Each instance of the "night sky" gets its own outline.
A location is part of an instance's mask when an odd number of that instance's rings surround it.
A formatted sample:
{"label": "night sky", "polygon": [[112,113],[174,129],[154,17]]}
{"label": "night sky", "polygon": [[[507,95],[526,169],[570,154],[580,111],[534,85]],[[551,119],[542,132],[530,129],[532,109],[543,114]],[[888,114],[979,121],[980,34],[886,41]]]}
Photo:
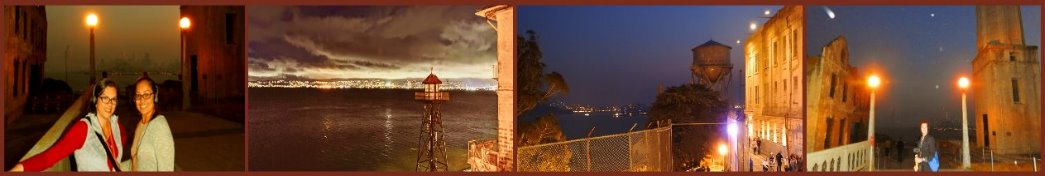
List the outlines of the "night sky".
{"label": "night sky", "polygon": [[[879,115],[877,122],[884,128],[901,128],[912,129],[906,132],[917,134],[916,127],[919,120],[928,119],[934,123],[951,122],[960,124],[961,106],[960,91],[955,83],[961,75],[971,76],[971,62],[976,56],[976,27],[975,10],[973,6],[943,6],[871,7],[863,6],[855,7],[831,6],[827,7],[835,14],[835,19],[829,19],[827,10],[820,6],[807,7],[807,43],[806,54],[819,55],[823,46],[839,35],[843,35],[847,38],[850,50],[850,64],[860,68],[861,72],[872,71],[883,75],[884,87],[879,90],[876,111]],[[1036,6],[1024,6],[1022,10],[1025,41],[1027,45],[1040,45],[1040,8]],[[970,97],[970,113],[974,101]]]}
{"label": "night sky", "polygon": [[[176,71],[180,63],[179,29],[178,25],[179,13],[179,6],[46,6],[47,26],[47,61],[45,65],[46,77],[64,79],[66,71],[66,49],[68,45],[68,69],[70,73],[70,85],[77,89],[86,86],[88,76],[84,75],[89,69],[89,30],[85,23],[85,18],[90,11],[98,14],[99,22],[95,32],[96,38],[96,63],[100,73],[103,69],[115,67],[117,62],[128,63],[123,69],[136,72],[149,70]],[[145,61],[145,54],[149,55],[149,61]]]}
{"label": "night sky", "polygon": [[479,8],[475,6],[248,6],[248,74],[250,79],[277,78],[314,80],[329,79],[364,78],[385,79],[424,78],[434,66],[434,72],[441,78],[490,78],[493,74],[493,67],[496,63],[496,32],[485,19],[474,14]]}
{"label": "night sky", "polygon": [[662,84],[666,88],[690,82],[692,55],[691,49],[712,39],[732,47],[731,58],[734,67],[729,96],[735,104],[743,104],[742,76],[739,72],[743,67],[741,46],[737,41],[743,42],[750,35],[749,24],[753,22],[760,25],[768,19],[763,17],[765,9],[775,13],[779,6],[523,6],[518,9],[517,31],[521,36],[527,30],[535,30],[540,38],[539,44],[544,55],[545,71],[557,71],[563,75],[571,89],[565,101],[572,103],[599,105],[618,105],[635,103],[648,105],[655,100],[658,84]]}

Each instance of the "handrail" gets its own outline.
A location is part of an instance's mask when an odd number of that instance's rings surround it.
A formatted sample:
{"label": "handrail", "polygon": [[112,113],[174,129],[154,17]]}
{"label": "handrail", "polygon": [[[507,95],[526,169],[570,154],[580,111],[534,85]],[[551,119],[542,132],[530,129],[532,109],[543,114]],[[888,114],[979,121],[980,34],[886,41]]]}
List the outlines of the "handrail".
{"label": "handrail", "polygon": [[867,141],[861,142],[835,147],[824,150],[808,153],[806,166],[808,172],[840,172],[863,171],[867,171],[869,164],[870,166],[868,155],[872,145]]}
{"label": "handrail", "polygon": [[516,147],[520,149],[532,148],[536,148],[545,146],[549,146],[566,144],[576,142],[580,142],[593,140],[607,138],[632,135],[633,134],[643,133],[651,131],[661,131],[670,130],[672,127],[662,127],[658,128],[650,129],[628,132],[601,136],[578,139],[549,143],[535,145]]}
{"label": "handrail", "polygon": [[[44,151],[52,146],[64,133],[64,132],[72,122],[85,114],[85,107],[87,107],[87,101],[91,94],[90,88],[86,88],[80,95],[61,116],[33,146],[19,161],[23,161]],[[52,166],[44,171],[71,171],[71,166],[67,157]]]}

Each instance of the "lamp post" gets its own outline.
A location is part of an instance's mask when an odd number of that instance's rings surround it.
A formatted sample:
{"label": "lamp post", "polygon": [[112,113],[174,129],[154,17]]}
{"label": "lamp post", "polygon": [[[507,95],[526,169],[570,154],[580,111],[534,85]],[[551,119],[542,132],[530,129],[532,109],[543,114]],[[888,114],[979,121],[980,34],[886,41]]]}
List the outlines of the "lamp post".
{"label": "lamp post", "polygon": [[728,153],[728,146],[725,144],[720,144],[718,147],[718,154],[722,156],[722,164],[723,170],[721,171],[726,171],[726,157]]}
{"label": "lamp post", "polygon": [[869,123],[868,130],[868,140],[871,146],[868,157],[870,166],[869,167],[870,172],[875,170],[875,143],[874,139],[875,127],[875,96],[877,88],[880,86],[881,82],[880,78],[876,75],[872,75],[868,78],[867,82],[871,92],[870,93]]}
{"label": "lamp post", "polygon": [[733,151],[730,156],[730,171],[739,171],[740,166],[736,165],[741,162],[739,162],[739,153],[737,147],[738,146],[737,139],[737,135],[739,130],[735,119],[730,118],[727,127],[727,132],[729,137],[730,143],[730,148]]}
{"label": "lamp post", "polygon": [[94,84],[96,81],[96,75],[95,52],[95,36],[94,32],[99,20],[97,15],[93,13],[89,13],[86,17],[85,22],[89,30],[89,57],[90,67],[89,69],[90,73],[89,84]]}
{"label": "lamp post", "polygon": [[967,169],[971,168],[971,159],[969,145],[968,129],[967,106],[967,98],[966,94],[969,87],[970,83],[969,79],[965,77],[961,77],[958,82],[959,88],[961,89],[962,99],[962,168]]}
{"label": "lamp post", "polygon": [[180,54],[182,66],[181,72],[182,90],[182,106],[183,110],[188,109],[190,105],[189,86],[190,79],[195,79],[189,77],[193,75],[188,75],[188,70],[189,66],[185,66],[190,62],[187,62],[186,57],[186,43],[185,39],[187,31],[190,29],[191,23],[190,19],[186,17],[182,17],[179,21],[179,26],[181,30],[180,40],[181,46],[181,50]]}

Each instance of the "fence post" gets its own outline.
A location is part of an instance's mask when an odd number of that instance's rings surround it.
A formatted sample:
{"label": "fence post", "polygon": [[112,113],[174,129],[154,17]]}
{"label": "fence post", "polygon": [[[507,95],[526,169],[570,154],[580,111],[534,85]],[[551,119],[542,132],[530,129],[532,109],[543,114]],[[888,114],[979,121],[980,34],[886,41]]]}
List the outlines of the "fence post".
{"label": "fence post", "polygon": [[[661,142],[660,144],[661,133],[660,129],[656,129],[650,132],[654,133],[652,135],[652,137],[657,141],[654,141],[652,145],[647,144],[647,146],[652,146],[656,145],[657,153],[655,160],[650,163],[656,163],[657,166],[654,171],[660,172],[664,172],[665,170],[664,166],[665,163],[662,162],[662,157],[665,151],[660,150],[663,148]],[[647,134],[646,138],[646,142],[649,143],[650,135]]]}

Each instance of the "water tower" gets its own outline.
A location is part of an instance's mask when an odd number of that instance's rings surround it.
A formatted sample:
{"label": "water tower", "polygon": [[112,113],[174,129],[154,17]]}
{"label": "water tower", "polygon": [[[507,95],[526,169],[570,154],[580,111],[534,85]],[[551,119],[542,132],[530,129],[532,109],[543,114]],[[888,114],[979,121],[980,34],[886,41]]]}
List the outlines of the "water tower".
{"label": "water tower", "polygon": [[439,104],[449,101],[449,92],[440,92],[439,87],[442,83],[434,73],[432,73],[422,81],[423,88],[423,92],[415,92],[415,100],[423,103],[424,107],[418,151],[417,161],[415,171],[425,171],[432,172],[448,170],[446,155],[446,145],[439,107]]}
{"label": "water tower", "polygon": [[725,95],[727,93],[727,89],[731,81],[731,71],[733,67],[730,61],[730,53],[731,47],[717,42],[713,40],[709,40],[709,41],[692,49],[693,55],[693,63],[691,67],[692,74],[691,78],[693,83],[697,84],[704,85]]}

